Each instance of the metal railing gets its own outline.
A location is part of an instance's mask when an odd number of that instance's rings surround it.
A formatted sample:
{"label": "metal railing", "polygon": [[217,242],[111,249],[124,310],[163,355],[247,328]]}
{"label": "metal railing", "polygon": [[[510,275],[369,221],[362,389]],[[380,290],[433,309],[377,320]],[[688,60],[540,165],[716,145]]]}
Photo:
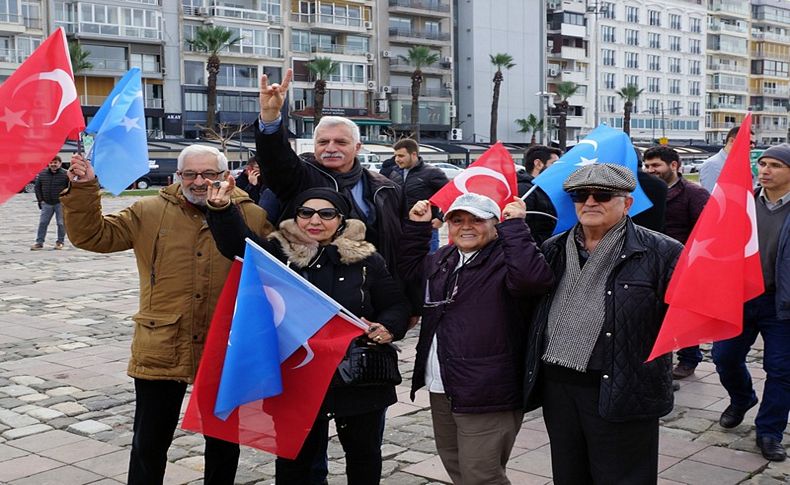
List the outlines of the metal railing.
{"label": "metal railing", "polygon": [[18,49],[0,49],[0,62],[19,63],[23,62],[26,58],[30,56],[30,53],[25,52]]}
{"label": "metal railing", "polygon": [[369,52],[362,48],[338,44],[334,44],[332,45],[315,45],[310,47],[309,52],[318,53],[331,53],[349,55],[365,55]]}
{"label": "metal railing", "polygon": [[[105,102],[108,97],[107,95],[79,95],[81,106],[101,106]],[[163,99],[159,98],[150,98],[146,97],[144,100],[144,108],[161,109],[163,106]]]}
{"label": "metal railing", "polygon": [[[431,97],[450,97],[451,93],[450,89],[444,88],[426,88],[422,87],[420,91],[420,96]],[[393,94],[406,94],[411,95],[411,86],[394,86],[391,88]]]}
{"label": "metal railing", "polygon": [[449,4],[445,4],[434,0],[389,0],[389,6],[394,7],[404,7],[427,10],[442,12],[449,12],[450,8]]}
{"label": "metal railing", "polygon": [[402,37],[415,38],[440,41],[450,41],[450,34],[448,33],[411,30],[405,29],[389,28],[389,35],[393,37]]}
{"label": "metal railing", "polygon": [[325,24],[337,26],[345,26],[357,28],[364,28],[364,23],[363,19],[355,17],[314,14],[292,13],[291,16],[291,20],[296,22],[314,24]]}
{"label": "metal railing", "polygon": [[240,19],[249,20],[253,20],[278,24],[282,22],[281,16],[273,15],[263,12],[249,9],[223,6],[215,6],[208,8],[208,14],[220,17]]}

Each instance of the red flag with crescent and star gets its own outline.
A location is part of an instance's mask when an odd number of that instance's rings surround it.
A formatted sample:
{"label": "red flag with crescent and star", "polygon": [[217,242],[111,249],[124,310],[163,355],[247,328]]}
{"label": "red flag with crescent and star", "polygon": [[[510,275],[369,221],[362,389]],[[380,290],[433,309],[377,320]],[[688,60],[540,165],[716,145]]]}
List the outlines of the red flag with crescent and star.
{"label": "red flag with crescent and star", "polygon": [[65,33],[60,27],[46,39],[0,87],[0,151],[3,155],[0,159],[0,169],[4,175],[0,179],[0,204],[18,192],[37,175],[60,150],[67,137],[76,137],[85,125],[74,81]]}
{"label": "red flag with crescent and star", "polygon": [[709,200],[699,218],[678,261],[667,290],[665,300],[669,307],[648,361],[671,351],[699,344],[727,339],[742,333],[744,303],[765,292],[759,253],[756,214],[756,202],[753,192],[750,165],[750,139],[751,115],[747,114],[743,122]]}
{"label": "red flag with crescent and star", "polygon": [[474,193],[486,196],[495,201],[502,209],[518,195],[516,177],[515,164],[508,151],[501,142],[496,142],[473,163],[433,195],[430,199],[431,203],[446,212],[458,196],[467,193]]}

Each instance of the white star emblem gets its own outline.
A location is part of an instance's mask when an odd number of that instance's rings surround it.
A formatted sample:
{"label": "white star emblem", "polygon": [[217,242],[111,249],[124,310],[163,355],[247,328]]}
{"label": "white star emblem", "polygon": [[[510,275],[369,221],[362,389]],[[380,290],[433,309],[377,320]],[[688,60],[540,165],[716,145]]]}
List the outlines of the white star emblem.
{"label": "white star emblem", "polygon": [[121,121],[120,125],[125,127],[127,132],[133,129],[142,129],[138,124],[139,117],[131,118],[124,116],[123,120]]}
{"label": "white star emblem", "polygon": [[19,125],[25,127],[30,127],[27,123],[22,120],[22,116],[27,112],[23,110],[24,111],[15,112],[10,110],[6,107],[4,107],[4,115],[0,118],[0,122],[4,122],[6,125],[6,131],[10,131],[14,126]]}
{"label": "white star emblem", "polygon": [[708,251],[707,247],[715,241],[712,239],[707,239],[703,241],[699,241],[695,239],[691,242],[691,247],[688,254],[689,256],[688,266],[692,265],[698,257],[705,257],[709,259],[713,259],[712,254]]}
{"label": "white star emblem", "polygon": [[581,166],[579,167],[597,163],[597,158],[588,159],[582,156],[580,158],[580,162],[574,165],[579,166]]}

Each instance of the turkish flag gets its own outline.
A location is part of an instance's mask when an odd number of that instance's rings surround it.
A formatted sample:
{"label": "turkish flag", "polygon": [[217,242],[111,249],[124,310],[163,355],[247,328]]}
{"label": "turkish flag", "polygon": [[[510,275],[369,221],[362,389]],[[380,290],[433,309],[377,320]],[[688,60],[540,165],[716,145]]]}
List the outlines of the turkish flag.
{"label": "turkish flag", "polygon": [[256,448],[290,459],[297,456],[316,418],[335,370],[343,358],[352,339],[360,335],[363,330],[338,316],[333,317],[307,341],[312,357],[303,346],[281,364],[283,391],[280,395],[242,405],[233,411],[226,420],[219,419],[214,413],[241,273],[241,262],[235,261],[228,276],[214,313],[196,379],[182,424],[183,429]]}
{"label": "turkish flag", "polygon": [[0,179],[0,204],[17,193],[38,174],[61,149],[66,138],[77,135],[85,125],[74,81],[64,29],[59,28],[46,39],[32,54],[0,87],[0,151],[3,155],[0,159],[0,169],[4,175]]}
{"label": "turkish flag", "polygon": [[669,307],[648,361],[673,350],[708,342],[723,340],[739,335],[742,331],[744,303],[764,293],[764,284],[759,253],[755,203],[750,166],[750,140],[751,114],[746,115],[709,200],[698,220],[678,261],[667,290],[665,300]]}
{"label": "turkish flag", "polygon": [[474,193],[486,196],[495,201],[502,209],[517,196],[517,186],[515,164],[508,151],[501,142],[497,142],[488,149],[482,156],[444,186],[429,199],[431,203],[446,212],[457,197],[465,193]]}

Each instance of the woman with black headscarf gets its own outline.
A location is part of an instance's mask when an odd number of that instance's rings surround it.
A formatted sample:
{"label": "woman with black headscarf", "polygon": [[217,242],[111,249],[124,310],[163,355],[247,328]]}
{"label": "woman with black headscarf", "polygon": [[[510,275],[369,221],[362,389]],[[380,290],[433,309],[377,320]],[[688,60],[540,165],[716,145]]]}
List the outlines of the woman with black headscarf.
{"label": "woman with black headscarf", "polygon": [[[346,218],[351,211],[351,203],[345,195],[328,188],[311,188],[296,196],[296,217],[281,222],[279,229],[261,241],[247,226],[228,196],[233,189],[233,182],[230,178],[226,186],[208,188],[208,224],[219,249],[228,259],[243,255],[246,237],[250,238],[350,311],[371,324],[365,338],[380,345],[401,339],[405,333],[409,314],[408,302],[388,271],[385,263],[372,244],[365,241],[365,225],[359,220]],[[276,462],[276,481],[285,484],[311,484],[311,469],[316,460],[322,460],[328,438],[328,421],[335,418],[339,438],[345,452],[347,477],[350,485],[378,484],[381,476],[382,425],[387,407],[397,401],[394,385],[368,385],[361,387],[344,385],[336,372],[316,420],[297,458],[293,460],[278,458]]]}

